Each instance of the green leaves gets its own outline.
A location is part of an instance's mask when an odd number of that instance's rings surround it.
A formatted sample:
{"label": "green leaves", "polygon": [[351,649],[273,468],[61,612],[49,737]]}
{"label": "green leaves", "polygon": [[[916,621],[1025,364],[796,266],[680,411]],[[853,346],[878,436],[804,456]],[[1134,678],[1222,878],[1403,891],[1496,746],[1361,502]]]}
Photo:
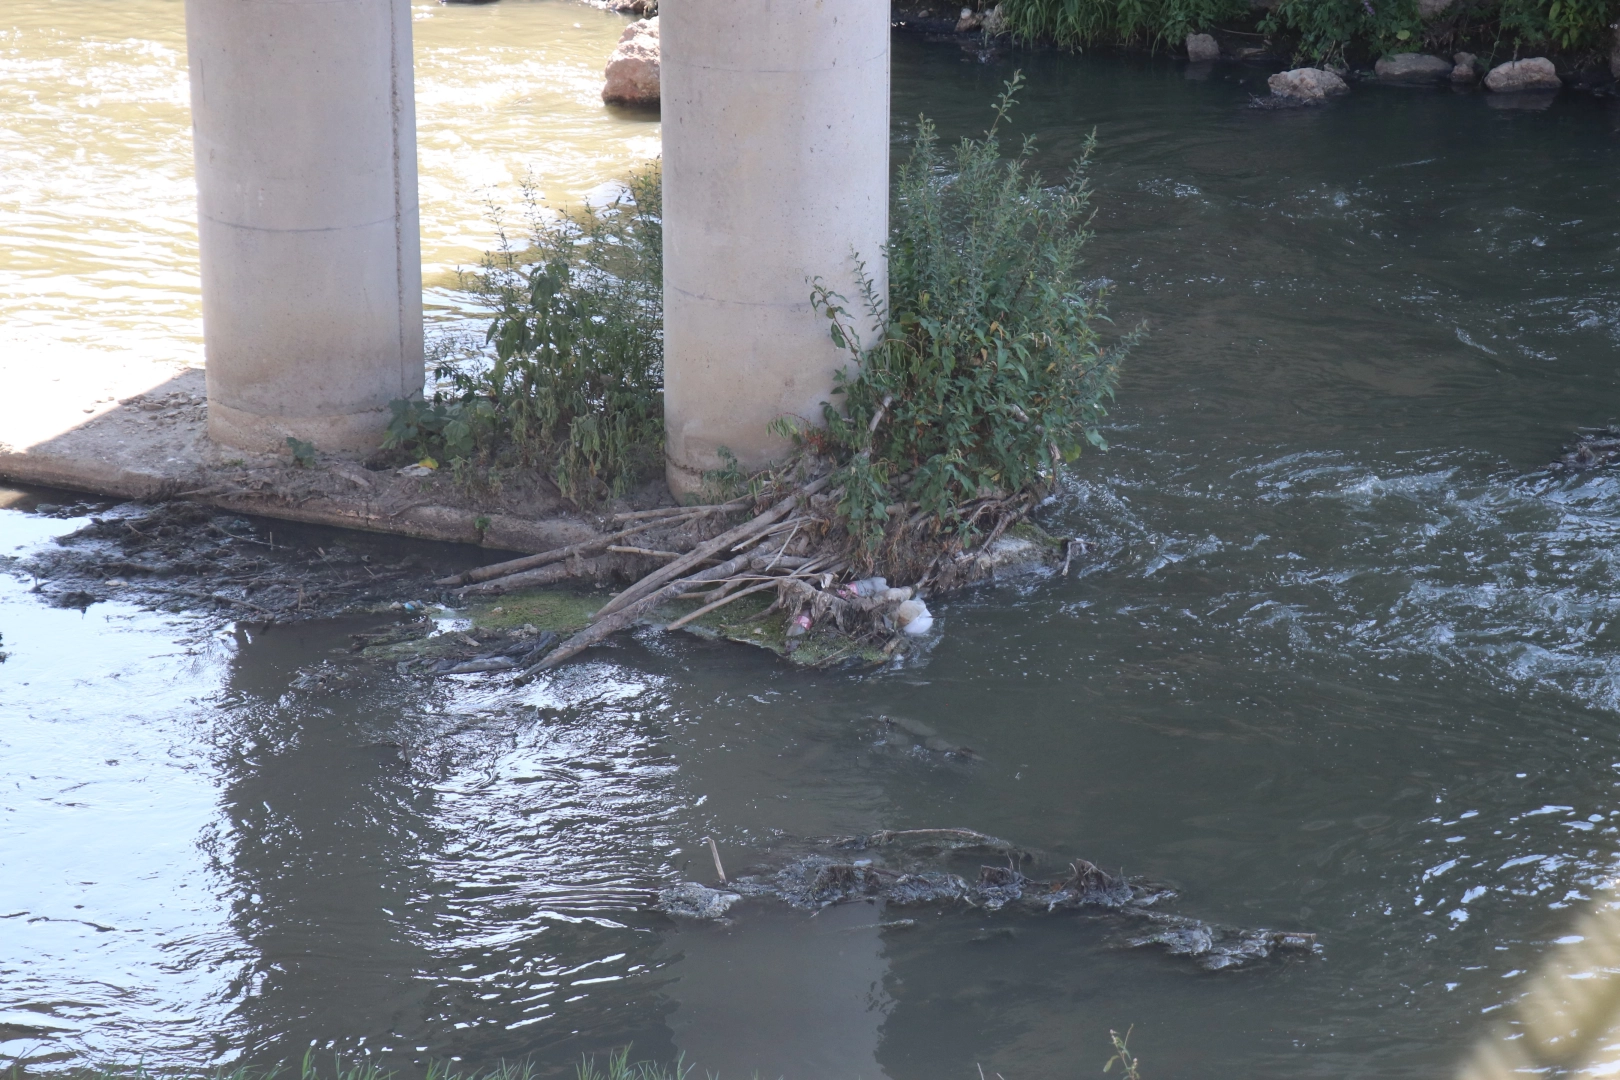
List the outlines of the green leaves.
{"label": "green leaves", "polygon": [[1080,281],[1081,252],[1089,236],[1089,191],[1083,171],[1092,143],[1067,177],[1053,185],[1033,172],[1031,143],[1004,159],[998,138],[1023,80],[1016,75],[997,102],[993,121],[985,136],[943,151],[929,121],[920,121],[912,156],[896,177],[890,241],[888,307],[885,311],[862,267],[859,279],[868,320],[884,325],[882,338],[864,350],[858,345],[847,301],[816,280],[811,303],[830,320],[832,340],[851,360],[835,380],[838,405],[824,404],[825,434],[800,432],[843,466],[841,512],[851,532],[873,547],[882,539],[894,503],[911,503],[947,528],[965,531],[972,525],[964,508],[990,490],[1010,493],[1048,482],[1057,461],[1072,461],[1086,444],[1105,446],[1096,429],[1113,388],[1124,349],[1104,349],[1092,325],[1104,317],[1100,295],[1085,293]]}
{"label": "green leaves", "polygon": [[608,206],[559,216],[540,206],[531,188],[526,188],[531,233],[526,249],[515,250],[502,230],[501,244],[469,282],[492,310],[482,355],[440,367],[441,388],[430,401],[396,401],[384,445],[440,456],[458,471],[545,468],[564,496],[581,503],[622,492],[662,464],[662,280],[660,175],[657,165],[629,177],[625,194]]}

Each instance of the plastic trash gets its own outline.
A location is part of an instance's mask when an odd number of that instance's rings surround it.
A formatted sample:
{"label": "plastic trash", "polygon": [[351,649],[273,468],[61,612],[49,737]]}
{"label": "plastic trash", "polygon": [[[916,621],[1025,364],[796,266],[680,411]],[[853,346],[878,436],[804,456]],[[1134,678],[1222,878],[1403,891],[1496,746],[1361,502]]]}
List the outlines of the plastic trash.
{"label": "plastic trash", "polygon": [[838,589],[839,596],[852,597],[870,598],[884,593],[889,587],[885,577],[872,577],[845,584]]}
{"label": "plastic trash", "polygon": [[933,625],[933,618],[922,599],[909,599],[899,605],[895,612],[896,622],[905,633],[912,635],[919,635],[927,633]]}
{"label": "plastic trash", "polygon": [[793,638],[804,635],[812,628],[813,620],[808,613],[800,612],[792,621],[786,633],[786,637]]}

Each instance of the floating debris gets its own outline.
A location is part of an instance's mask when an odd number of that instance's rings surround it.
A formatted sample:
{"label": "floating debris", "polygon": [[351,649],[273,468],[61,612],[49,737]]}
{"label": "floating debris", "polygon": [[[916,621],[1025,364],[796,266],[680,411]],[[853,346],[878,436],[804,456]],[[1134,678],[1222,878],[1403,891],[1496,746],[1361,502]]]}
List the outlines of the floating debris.
{"label": "floating debris", "polygon": [[1620,460],[1620,430],[1612,426],[1577,429],[1576,437],[1549,466],[1549,471],[1555,473],[1571,473],[1591,470],[1611,466]]}
{"label": "floating debris", "polygon": [[880,734],[879,745],[885,745],[915,754],[919,753],[939,755],[946,758],[970,761],[980,760],[980,755],[970,747],[952,742],[940,736],[936,730],[927,724],[908,717],[880,715],[876,722]]}
{"label": "floating debris", "polygon": [[920,598],[903,600],[895,610],[893,618],[902,631],[910,635],[921,635],[927,633],[933,625],[933,617],[926,605]]}
{"label": "floating debris", "polygon": [[705,921],[717,921],[723,919],[732,906],[743,898],[739,894],[710,888],[694,883],[681,883],[659,891],[656,908],[673,917]]}
{"label": "floating debris", "polygon": [[[859,900],[880,900],[894,906],[954,905],[986,911],[1010,910],[1033,915],[1092,910],[1148,923],[1146,929],[1123,937],[1126,947],[1161,947],[1171,955],[1187,957],[1207,971],[1241,968],[1280,953],[1319,953],[1314,933],[1237,928],[1153,910],[1177,895],[1171,887],[1110,874],[1085,859],[1071,860],[1062,873],[1041,878],[1024,873],[1038,861],[1034,855],[996,837],[966,829],[922,829],[882,832],[861,836],[786,841],[772,853],[777,866],[756,867],[726,883],[731,891],[723,892],[694,883],[682,883],[660,891],[655,908],[677,918],[720,920],[743,898],[771,898],[808,911]],[[956,872],[950,864],[984,860],[974,873]]]}

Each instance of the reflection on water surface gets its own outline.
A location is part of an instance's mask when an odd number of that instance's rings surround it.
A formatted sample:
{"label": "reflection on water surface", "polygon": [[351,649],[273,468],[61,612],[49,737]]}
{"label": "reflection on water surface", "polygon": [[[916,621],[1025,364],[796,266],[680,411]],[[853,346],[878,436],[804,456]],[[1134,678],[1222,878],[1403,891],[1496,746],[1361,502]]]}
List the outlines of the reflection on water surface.
{"label": "reflection on water surface", "polygon": [[[202,363],[201,328],[183,3],[174,0],[16,0],[0,19],[0,348],[25,348],[70,365],[76,349],[127,351],[141,358]],[[491,206],[517,208],[526,175],[549,201],[571,204],[659,151],[657,117],[601,107],[601,68],[628,19],[565,0],[505,0],[497,5],[445,6],[433,0],[413,0],[423,260],[430,321],[455,322],[467,304],[455,291],[457,267],[474,266],[492,245]]]}
{"label": "reflection on water surface", "polygon": [[[547,1072],[618,1044],[733,1076],[1007,1076],[1085,1075],[1106,1059],[1106,1030],[1131,1024],[1150,1077],[1425,1077],[1450,1064],[1514,995],[1620,852],[1620,668],[1614,587],[1620,480],[1605,472],[1553,481],[1534,473],[1574,425],[1612,420],[1616,393],[1616,116],[1607,102],[1568,97],[1542,113],[1489,111],[1477,96],[1364,89],[1334,108],[1277,113],[1243,108],[1262,72],[1187,81],[1174,63],[1044,55],[992,59],[900,38],[895,53],[895,117],[931,112],[949,136],[982,126],[991,89],[1018,63],[1032,76],[1020,120],[1055,165],[1098,129],[1096,275],[1112,280],[1117,317],[1151,324],[1112,418],[1110,453],[1081,459],[1050,520],[1096,541],[1101,553],[1074,578],[983,590],[938,605],[942,637],[924,665],[871,676],[802,673],[730,647],[643,633],[521,692],[473,678],[423,686],[385,672],[332,692],[290,689],[292,673],[342,647],[349,624],[248,630],[99,603],[84,614],[41,607],[24,578],[0,581],[0,821],[0,1052],[41,1063],[273,1061],[314,1045],[408,1067],[438,1056],[476,1064],[531,1054]],[[1326,956],[1224,978],[1113,945],[1106,922],[926,913],[912,929],[875,929],[880,913],[856,906],[807,917],[761,907],[720,928],[676,928],[640,906],[642,891],[682,874],[707,880],[707,834],[738,864],[771,837],[962,825],[1181,886],[1185,911],[1226,922],[1317,930]],[[62,290],[6,293],[30,318],[130,252],[125,238],[88,236],[81,257],[41,241],[33,257]],[[920,719],[983,760],[942,762],[886,739],[879,715]],[[32,515],[25,500],[0,513],[0,550],[28,549],[77,524]],[[439,17],[599,19],[590,9],[508,1],[489,9],[431,9]],[[169,69],[130,46],[113,63],[135,80]],[[501,126],[462,124],[461,139],[499,144]],[[116,317],[78,308],[85,325],[116,327]]]}

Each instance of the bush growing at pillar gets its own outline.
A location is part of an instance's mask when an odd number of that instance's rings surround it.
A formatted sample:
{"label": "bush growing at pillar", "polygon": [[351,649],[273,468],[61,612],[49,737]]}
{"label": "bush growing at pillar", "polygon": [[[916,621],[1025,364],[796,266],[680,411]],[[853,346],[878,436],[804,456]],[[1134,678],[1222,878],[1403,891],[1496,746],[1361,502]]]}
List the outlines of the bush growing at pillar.
{"label": "bush growing at pillar", "polygon": [[817,283],[813,302],[830,319],[833,341],[849,351],[851,363],[835,380],[839,403],[824,405],[824,429],[794,424],[796,436],[815,452],[832,457],[842,470],[842,512],[852,532],[874,545],[897,510],[921,515],[960,535],[971,529],[974,502],[1021,493],[1045,484],[1087,444],[1104,446],[1098,427],[1115,387],[1127,341],[1104,348],[1094,326],[1106,320],[1101,293],[1088,292],[1080,276],[1082,250],[1089,237],[1089,189],[1084,172],[1092,145],[1063,180],[1050,186],[1030,168],[1034,145],[1026,139],[1016,156],[1002,158],[999,138],[1022,78],[1015,75],[998,100],[992,124],[982,140],[962,140],[950,155],[941,150],[933,124],[922,120],[912,154],[897,176],[889,255],[889,303],[886,311],[868,282],[863,302],[884,334],[869,346],[859,342],[842,299]]}
{"label": "bush growing at pillar", "polygon": [[660,170],[656,164],[629,176],[625,194],[608,205],[556,217],[548,215],[528,188],[529,247],[516,249],[501,228],[500,245],[469,282],[495,312],[484,341],[492,353],[471,363],[446,363],[436,371],[443,388],[428,400],[396,401],[384,448],[401,448],[467,469],[546,468],[564,496],[579,503],[617,494],[662,468],[662,250]]}

